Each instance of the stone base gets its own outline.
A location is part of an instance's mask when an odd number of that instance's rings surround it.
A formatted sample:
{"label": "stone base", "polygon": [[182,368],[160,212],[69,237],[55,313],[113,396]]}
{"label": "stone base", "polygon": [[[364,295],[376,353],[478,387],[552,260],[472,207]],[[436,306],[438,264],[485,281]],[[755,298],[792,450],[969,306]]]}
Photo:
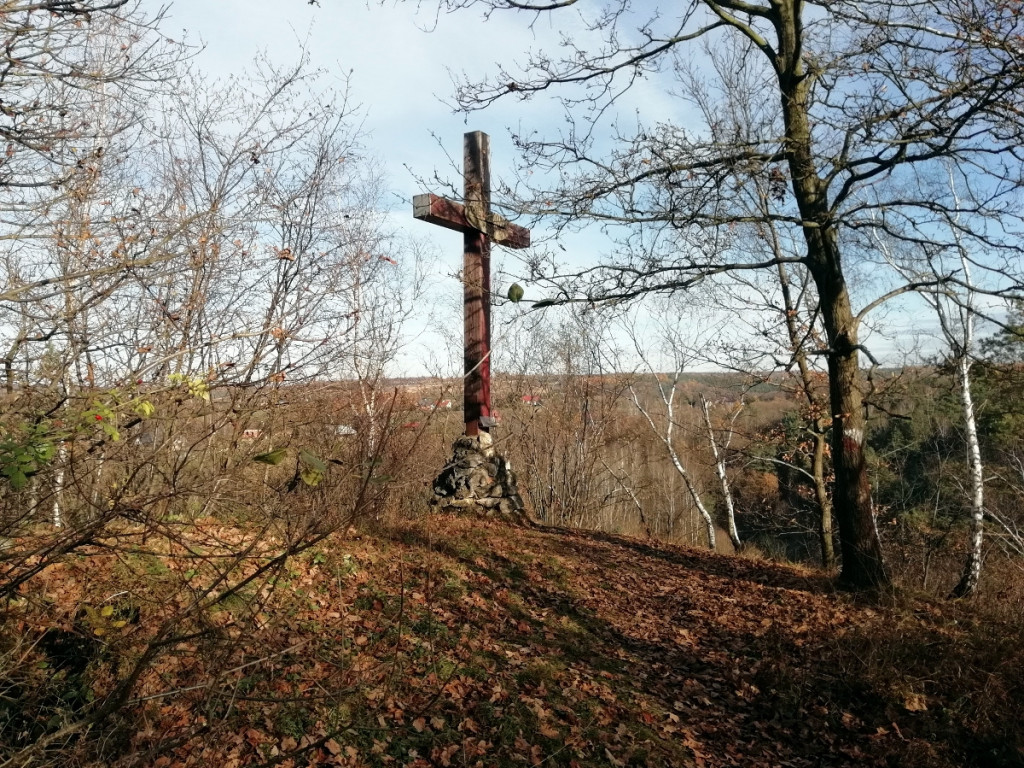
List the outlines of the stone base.
{"label": "stone base", "polygon": [[499,516],[520,522],[530,521],[518,491],[515,475],[504,458],[495,451],[491,435],[482,431],[478,436],[462,436],[453,443],[453,457],[434,481],[431,503],[444,509],[474,513],[486,516]]}

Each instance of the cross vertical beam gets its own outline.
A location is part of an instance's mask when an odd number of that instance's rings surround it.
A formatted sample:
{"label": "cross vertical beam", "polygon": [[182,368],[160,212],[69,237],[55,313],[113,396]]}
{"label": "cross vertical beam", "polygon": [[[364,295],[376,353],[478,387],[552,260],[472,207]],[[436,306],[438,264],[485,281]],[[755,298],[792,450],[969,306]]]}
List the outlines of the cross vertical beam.
{"label": "cross vertical beam", "polygon": [[493,421],[490,388],[491,346],[491,293],[490,248],[492,242],[512,248],[527,248],[530,243],[530,231],[512,223],[490,211],[490,178],[489,137],[485,133],[477,131],[464,134],[464,203],[460,204],[431,194],[416,195],[413,200],[414,218],[463,233],[464,335],[464,410],[467,436],[477,436],[481,430],[488,431]]}
{"label": "cross vertical beam", "polygon": [[[491,312],[490,245],[487,235],[478,229],[465,229],[464,234],[463,273],[464,299],[464,410],[467,435],[474,436],[489,429],[491,416],[490,373],[491,362],[490,358],[491,344],[490,319]],[[490,183],[489,136],[477,131],[464,134],[464,204],[470,221],[484,221],[490,209]]]}

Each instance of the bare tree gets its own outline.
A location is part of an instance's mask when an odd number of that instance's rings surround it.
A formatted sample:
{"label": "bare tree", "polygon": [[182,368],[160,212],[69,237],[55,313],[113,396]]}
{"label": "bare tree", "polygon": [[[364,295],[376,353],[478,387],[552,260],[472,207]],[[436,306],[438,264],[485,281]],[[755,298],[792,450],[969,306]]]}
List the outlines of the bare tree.
{"label": "bare tree", "polygon": [[731,542],[737,551],[741,549],[743,544],[738,531],[736,521],[736,512],[727,472],[726,459],[726,454],[734,434],[735,421],[743,410],[743,404],[741,399],[738,407],[734,409],[729,419],[729,426],[724,430],[725,436],[720,445],[715,429],[712,423],[709,403],[702,393],[700,399],[702,413],[707,431],[709,445],[714,459],[716,472],[720,485],[726,510],[727,529]]}
{"label": "bare tree", "polygon": [[[963,572],[951,595],[958,598],[970,596],[977,590],[982,568],[985,509],[984,490],[984,468],[971,381],[971,370],[977,355],[975,333],[978,316],[985,313],[978,305],[978,296],[972,277],[972,258],[965,248],[959,229],[953,229],[952,236],[955,248],[951,249],[951,258],[939,249],[924,248],[924,253],[907,256],[907,245],[903,247],[904,253],[897,254],[888,241],[876,233],[878,248],[891,265],[910,280],[929,285],[919,293],[935,313],[943,340],[948,350],[948,362],[955,372],[967,451],[967,461],[970,477],[968,496],[970,512],[970,542]],[[950,173],[950,190],[955,200],[958,196],[954,175]],[[955,284],[943,279],[952,272],[960,276]],[[959,224],[958,217],[954,215],[953,224]]]}
{"label": "bare tree", "polygon": [[[671,372],[667,377],[660,373],[661,364],[654,358],[656,351],[645,347],[645,342],[652,334],[652,329],[640,329],[635,322],[628,325],[627,332],[633,344],[636,355],[645,370],[645,375],[629,386],[629,393],[636,409],[643,417],[653,433],[664,448],[675,471],[681,480],[692,503],[704,524],[708,547],[714,551],[716,547],[716,528],[714,518],[704,502],[703,493],[691,469],[689,458],[680,450],[678,429],[683,425],[677,410],[680,380],[688,361],[688,351],[691,345],[683,340],[684,332],[678,323],[677,308],[664,303],[654,314],[655,329],[653,333],[658,338]],[[640,391],[640,385],[653,381],[658,395],[652,399]]]}
{"label": "bare tree", "polygon": [[[162,13],[145,13],[139,0],[17,0],[5,4],[0,23],[0,37],[4,42],[0,80],[0,141],[7,143],[0,169],[0,187],[5,193],[0,209],[9,223],[25,224],[38,220],[41,204],[59,197],[93,154],[141,121],[141,94],[164,83],[181,57],[181,48],[156,32]],[[94,112],[98,98],[108,98],[102,117]]]}
{"label": "bare tree", "polygon": [[539,518],[550,524],[621,531],[626,517],[618,514],[628,493],[617,481],[609,463],[615,451],[614,426],[621,417],[616,408],[623,390],[605,366],[609,324],[591,312],[574,311],[557,322],[532,325],[524,317],[500,330],[505,343],[495,345],[496,349],[504,348],[497,362],[510,391],[502,399],[502,428],[509,458],[518,472],[520,486]]}
{"label": "bare tree", "polygon": [[[818,524],[822,565],[829,570],[837,566],[833,540],[832,495],[828,477],[831,471],[829,439],[832,422],[829,412],[827,379],[822,370],[820,350],[826,349],[814,281],[809,271],[800,264],[786,263],[786,256],[799,251],[799,233],[780,224],[777,219],[786,213],[786,178],[778,173],[768,173],[735,190],[737,195],[746,199],[761,220],[754,226],[732,234],[737,246],[776,260],[775,269],[733,272],[709,293],[715,305],[735,315],[734,332],[715,340],[709,362],[729,366],[752,377],[770,380],[777,370],[786,373],[785,383],[803,403],[801,415],[811,442],[809,474],[818,511]],[[760,86],[750,67],[745,65],[740,46],[706,47],[705,54],[731,94],[749,94]],[[709,123],[714,123],[719,107],[703,88],[699,71],[692,67],[686,69],[687,91]],[[751,124],[758,120],[751,99],[733,98],[725,106],[732,111],[732,123]]]}
{"label": "bare tree", "polygon": [[[133,56],[156,26],[123,3],[112,3],[90,17],[86,3],[55,4],[49,25],[70,14],[60,39],[67,51],[51,48],[53,80],[70,91],[46,91],[70,121],[75,110],[88,109],[89,131],[60,133],[68,157],[79,158],[68,168],[60,156],[35,166],[40,188],[54,194],[16,212],[3,229],[7,286],[0,292],[0,331],[6,338],[3,471],[16,493],[33,476],[32,503],[26,507],[13,498],[3,526],[9,534],[51,503],[54,523],[66,524],[61,499],[74,497],[78,524],[65,537],[71,547],[99,531],[126,506],[136,509],[180,493],[185,463],[211,459],[216,434],[227,424],[240,434],[261,396],[256,385],[348,374],[354,349],[380,367],[395,357],[418,285],[416,252],[389,236],[380,213],[381,177],[363,155],[347,94],[324,91],[303,57],[294,67],[278,70],[260,61],[254,73],[214,87],[180,68],[172,90],[158,88],[173,61],[159,46],[148,48],[150,59]],[[150,458],[125,448],[120,433],[152,415],[159,405],[165,426],[146,435],[174,456],[161,483],[137,483],[139,477],[153,478]],[[241,384],[255,386],[226,390],[232,403],[194,419],[213,388]],[[134,66],[153,65],[136,88],[123,64],[130,58]],[[24,26],[52,4],[42,3],[15,32],[30,37],[37,32]],[[159,121],[145,109],[145,99],[163,100]],[[207,462],[203,472],[229,470],[227,459]],[[82,83],[60,69],[73,65],[82,71]],[[112,457],[116,476],[100,482]],[[43,68],[34,73],[51,86]]]}
{"label": "bare tree", "polygon": [[6,390],[13,392],[15,365],[31,366],[43,346],[59,340],[75,347],[73,367],[80,383],[88,378],[88,362],[83,355],[91,325],[86,316],[125,280],[130,268],[144,269],[153,261],[143,255],[153,239],[148,234],[128,233],[123,225],[132,214],[117,199],[114,178],[129,151],[138,144],[145,120],[147,99],[158,92],[188,52],[157,33],[160,15],[146,15],[138,2],[115,0],[111,2],[8,2],[0,19],[0,37],[4,42],[0,80],[0,138],[7,145],[0,166],[0,283],[0,313],[5,341]]}
{"label": "bare tree", "polygon": [[[56,115],[82,131],[55,134],[53,156],[34,141],[35,165],[21,164],[24,184],[0,184],[0,241],[4,285],[0,287],[0,336],[4,340],[6,384],[0,419],[0,598],[9,599],[34,590],[39,575],[71,554],[120,551],[156,558],[188,547],[200,519],[235,528],[229,542],[205,536],[191,576],[175,580],[162,605],[135,606],[142,618],[85,659],[74,686],[95,672],[108,682],[87,708],[66,704],[42,685],[19,702],[33,726],[2,745],[5,765],[71,765],[95,748],[94,762],[107,764],[106,731],[118,713],[149,698],[131,699],[158,657],[184,644],[212,660],[229,658],[236,641],[217,631],[210,615],[227,599],[258,612],[273,597],[273,586],[288,558],[379,506],[387,488],[369,480],[409,458],[380,440],[370,461],[324,426],[342,387],[314,379],[351,374],[354,355],[381,369],[396,355],[418,282],[416,253],[390,236],[380,209],[381,177],[361,149],[357,122],[344,94],[328,94],[304,62],[287,69],[268,68],[213,86],[179,67],[171,90],[150,79],[133,86],[120,64],[152,30],[128,14],[126,3],[50,2],[5,5],[0,30],[24,9],[25,22],[12,33],[27,38],[66,21],[63,50],[52,35],[41,43],[35,73],[47,87],[60,81],[68,92],[49,91]],[[95,634],[87,618],[108,615],[89,604],[85,621],[39,602],[36,627],[58,637]],[[20,664],[35,664],[39,637],[26,629]],[[117,596],[129,601],[146,591],[128,571]],[[7,80],[0,108],[24,95]],[[5,687],[22,672],[9,665],[3,671]],[[183,692],[163,689],[156,697],[172,699]],[[45,115],[33,113],[31,127],[44,126]],[[6,155],[20,161],[21,144]],[[26,63],[7,62],[7,74]],[[119,662],[101,672],[107,656]]]}
{"label": "bare tree", "polygon": [[672,378],[663,382],[658,378],[658,389],[664,412],[664,422],[654,420],[650,408],[643,403],[635,385],[630,386],[630,392],[635,405],[665,448],[673,466],[683,482],[686,490],[704,522],[708,546],[713,551],[716,547],[716,531],[713,517],[703,502],[702,496],[692,474],[677,448],[675,442],[675,433],[677,422],[675,397],[678,391],[677,385],[684,368],[680,365],[673,372]]}
{"label": "bare tree", "polygon": [[[914,287],[896,284],[855,312],[854,257],[871,251],[861,234],[876,227],[909,242],[934,239],[931,222],[947,220],[959,210],[961,235],[1012,255],[1020,247],[1018,189],[1022,130],[1019,118],[1021,20],[1012,6],[998,2],[847,2],[811,4],[796,0],[759,3],[742,0],[693,0],[673,9],[641,9],[626,0],[616,0],[591,13],[579,2],[524,3],[501,0],[451,0],[446,6],[536,14],[578,13],[588,30],[565,40],[563,52],[532,54],[519,72],[502,68],[485,82],[461,82],[455,96],[464,110],[483,108],[497,100],[559,92],[570,117],[562,136],[517,135],[527,167],[534,172],[520,192],[522,209],[570,223],[593,221],[626,231],[614,258],[578,271],[554,274],[566,300],[627,299],[644,293],[689,290],[725,272],[776,269],[779,264],[800,265],[812,276],[824,328],[830,387],[835,512],[840,528],[843,582],[856,587],[882,586],[889,581],[875,524],[865,455],[865,418],[859,380],[860,328],[865,311]],[[609,135],[597,130],[601,117],[616,118],[616,103],[630,87],[649,78],[661,78],[693,54],[700,40],[711,46],[739,44],[744,66],[754,70],[759,88],[739,95],[714,71],[706,75],[705,90],[719,94],[716,120],[693,124],[614,124]],[[731,247],[730,232],[766,221],[734,191],[763,178],[777,180],[785,205],[770,220],[800,236],[801,250],[784,256],[743,252]],[[919,183],[921,170],[946,158],[956,158],[966,203],[961,210],[943,189]],[[752,102],[751,120],[735,121],[725,102],[738,96]],[[996,215],[1004,219],[1002,232],[983,223]],[[993,265],[1013,269],[1008,257]],[[1001,286],[1019,284],[1010,273]],[[549,185],[543,170],[557,171]]]}

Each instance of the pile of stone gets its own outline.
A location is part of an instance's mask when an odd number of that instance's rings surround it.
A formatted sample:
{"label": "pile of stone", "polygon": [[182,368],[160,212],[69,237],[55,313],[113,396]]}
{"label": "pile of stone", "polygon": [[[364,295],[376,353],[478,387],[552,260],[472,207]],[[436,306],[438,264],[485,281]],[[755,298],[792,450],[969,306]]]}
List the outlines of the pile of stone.
{"label": "pile of stone", "polygon": [[515,475],[504,458],[494,448],[490,433],[482,432],[475,436],[461,436],[453,445],[453,457],[433,483],[433,493],[430,503],[445,509],[464,511],[484,515],[498,515],[521,522],[527,522],[529,518],[518,490]]}

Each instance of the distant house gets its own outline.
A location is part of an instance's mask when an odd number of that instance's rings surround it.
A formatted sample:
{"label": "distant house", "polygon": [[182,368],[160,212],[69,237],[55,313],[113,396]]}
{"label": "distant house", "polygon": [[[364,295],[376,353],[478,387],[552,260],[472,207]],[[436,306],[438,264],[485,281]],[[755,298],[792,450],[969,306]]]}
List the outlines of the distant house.
{"label": "distant house", "polygon": [[407,430],[416,430],[421,429],[422,423],[418,421],[412,421],[401,424],[401,428]]}
{"label": "distant house", "polygon": [[523,395],[521,399],[522,403],[529,406],[534,407],[539,407],[543,405],[543,398],[539,395]]}
{"label": "distant house", "polygon": [[259,429],[245,429],[242,434],[242,439],[247,440],[260,440],[263,436],[263,431]]}
{"label": "distant house", "polygon": [[429,412],[436,410],[451,410],[453,406],[452,401],[444,398],[440,399],[435,399],[426,397],[419,400],[417,406],[419,410]]}
{"label": "distant house", "polygon": [[[155,429],[148,429],[134,436],[131,440],[131,444],[150,450],[168,446],[168,437],[162,429],[157,428]],[[182,437],[173,437],[169,442],[169,447],[174,450],[181,450],[184,446],[184,441]]]}

